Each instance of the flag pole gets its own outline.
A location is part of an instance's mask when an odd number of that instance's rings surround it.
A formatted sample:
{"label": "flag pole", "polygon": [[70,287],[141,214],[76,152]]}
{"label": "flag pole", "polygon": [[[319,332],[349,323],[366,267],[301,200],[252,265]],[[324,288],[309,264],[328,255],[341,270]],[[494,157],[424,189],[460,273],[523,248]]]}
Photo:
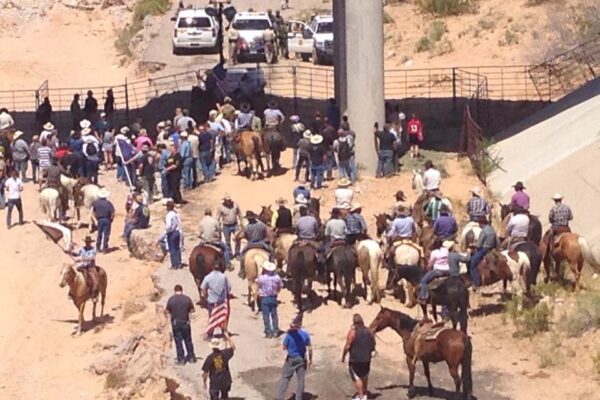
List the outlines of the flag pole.
{"label": "flag pole", "polygon": [[129,186],[131,191],[133,191],[134,187],[132,183],[131,177],[130,177],[128,169],[128,165],[125,164],[125,162],[120,146],[119,142],[118,141],[116,142],[117,146],[117,156],[120,157],[126,176]]}

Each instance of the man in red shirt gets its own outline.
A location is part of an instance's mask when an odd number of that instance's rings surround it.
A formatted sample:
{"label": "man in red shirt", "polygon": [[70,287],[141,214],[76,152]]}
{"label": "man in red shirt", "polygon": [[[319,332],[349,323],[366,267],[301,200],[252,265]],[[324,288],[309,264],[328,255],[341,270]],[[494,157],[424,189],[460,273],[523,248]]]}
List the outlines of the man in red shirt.
{"label": "man in red shirt", "polygon": [[424,139],[423,132],[423,126],[422,121],[418,119],[416,114],[412,113],[412,118],[408,121],[407,126],[408,136],[411,147],[411,158],[416,158],[420,157],[419,148]]}

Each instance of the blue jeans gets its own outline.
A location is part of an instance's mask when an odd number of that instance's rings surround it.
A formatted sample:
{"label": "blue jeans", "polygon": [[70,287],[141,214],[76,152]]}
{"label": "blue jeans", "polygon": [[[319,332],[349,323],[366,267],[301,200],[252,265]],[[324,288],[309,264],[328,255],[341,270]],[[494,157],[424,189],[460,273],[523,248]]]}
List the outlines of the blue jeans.
{"label": "blue jeans", "polygon": [[333,150],[331,150],[327,152],[327,160],[325,164],[326,178],[330,181],[333,177],[333,170],[335,169],[336,165],[335,159],[334,155]]}
{"label": "blue jeans", "polygon": [[235,249],[235,253],[232,253],[231,243],[231,239],[232,235],[236,232],[238,228],[238,224],[234,224],[232,225],[223,225],[223,233],[225,240],[225,245],[229,253],[230,254],[234,254],[235,257],[238,257],[240,254],[240,250],[237,244],[236,245]]}
{"label": "blue jeans", "polygon": [[16,171],[17,169],[18,174],[24,184],[27,180],[26,177],[26,173],[27,169],[28,159],[24,159],[26,160],[18,161],[14,161],[15,167]]}
{"label": "blue jeans", "polygon": [[123,235],[126,241],[128,248],[130,247],[130,243],[132,231],[134,230],[134,224],[130,222],[126,222],[124,226],[124,230]]}
{"label": "blue jeans", "polygon": [[350,165],[350,160],[345,160],[343,161],[339,161],[339,166],[338,164],[339,170],[339,175],[340,179],[342,179],[346,178],[350,179],[354,182],[352,179],[352,171]]}
{"label": "blue jeans", "polygon": [[119,157],[117,161],[116,173],[116,177],[118,181],[126,181],[125,167],[124,166]]}
{"label": "blue jeans", "polygon": [[8,199],[7,201],[7,205],[8,207],[6,217],[7,227],[11,228],[11,220],[13,208],[16,207],[18,211],[19,217],[19,224],[23,224],[23,212],[22,203],[21,199]]}
{"label": "blue jeans", "polygon": [[311,165],[311,187],[314,188],[322,188],[323,178],[324,171],[325,169],[323,165]]}
{"label": "blue jeans", "polygon": [[378,164],[376,174],[377,177],[385,176],[389,176],[393,171],[391,164],[393,156],[393,150],[379,150],[378,155]]}
{"label": "blue jeans", "polygon": [[169,189],[168,184],[167,176],[166,172],[161,172],[161,190],[163,198],[171,198],[172,195]]}
{"label": "blue jeans", "polygon": [[193,186],[193,173],[194,161],[192,157],[188,157],[183,160],[183,172],[182,170],[183,185],[184,189],[191,189]]}
{"label": "blue jeans", "polygon": [[171,264],[171,268],[178,269],[182,268],[181,263],[181,237],[179,231],[172,232],[167,232],[167,239],[168,249],[170,256]]}
{"label": "blue jeans", "polygon": [[428,271],[422,278],[420,284],[420,293],[419,297],[425,300],[429,298],[428,283],[439,277],[448,276],[448,271],[442,271],[433,269],[435,270]]}
{"label": "blue jeans", "polygon": [[108,218],[100,218],[97,222],[97,234],[96,247],[97,251],[105,250],[109,248],[108,244],[110,236],[111,231],[111,227],[112,221]]}
{"label": "blue jeans", "polygon": [[[189,360],[195,357],[194,348],[192,340],[190,321],[181,321],[173,320],[172,323],[173,338],[175,343],[177,358],[178,361],[184,361]],[[185,344],[186,355],[183,348],[184,344]]]}
{"label": "blue jeans", "polygon": [[205,184],[209,182],[214,178],[215,172],[215,163],[212,156],[212,152],[201,152],[199,159],[200,168],[203,174]]}
{"label": "blue jeans", "polygon": [[261,310],[263,318],[264,327],[264,331],[265,335],[275,335],[279,333],[277,308],[278,306],[277,296],[270,296],[266,297],[261,297]]}
{"label": "blue jeans", "polygon": [[478,264],[481,262],[489,250],[483,248],[477,250],[471,257],[469,265],[469,272],[473,285],[473,287],[478,288],[481,284],[481,278],[477,269]]}

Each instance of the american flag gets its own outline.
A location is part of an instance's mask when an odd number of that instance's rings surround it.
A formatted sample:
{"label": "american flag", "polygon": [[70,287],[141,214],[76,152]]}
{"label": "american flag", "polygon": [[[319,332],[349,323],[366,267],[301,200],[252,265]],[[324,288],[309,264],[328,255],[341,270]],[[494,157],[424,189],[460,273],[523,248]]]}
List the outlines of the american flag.
{"label": "american flag", "polygon": [[227,71],[224,67],[223,64],[219,63],[214,67],[212,69],[216,82],[217,87],[219,88],[223,97],[228,96],[229,90],[229,82],[227,78]]}
{"label": "american flag", "polygon": [[217,328],[221,328],[224,332],[227,328],[229,316],[229,302],[230,301],[226,300],[219,304],[215,307],[209,317],[207,326],[205,331],[206,335],[211,333]]}

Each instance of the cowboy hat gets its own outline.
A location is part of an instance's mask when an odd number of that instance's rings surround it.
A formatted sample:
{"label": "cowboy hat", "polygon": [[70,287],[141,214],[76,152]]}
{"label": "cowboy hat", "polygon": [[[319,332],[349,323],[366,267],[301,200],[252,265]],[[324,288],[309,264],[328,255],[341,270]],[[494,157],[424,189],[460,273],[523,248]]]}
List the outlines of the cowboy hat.
{"label": "cowboy hat", "polygon": [[278,107],[278,103],[276,101],[272,100],[267,104],[268,108],[276,108]]}
{"label": "cowboy hat", "polygon": [[109,191],[105,188],[101,188],[98,193],[98,197],[100,198],[104,198],[104,199],[110,196],[110,195]]}
{"label": "cowboy hat", "polygon": [[292,115],[291,117],[290,115],[290,120],[292,123],[296,123],[300,121],[300,117],[297,115]]}
{"label": "cowboy hat", "polygon": [[553,200],[558,201],[563,199],[563,196],[561,194],[557,193],[552,197]]}
{"label": "cowboy hat", "polygon": [[13,140],[14,138],[15,140],[21,137],[24,133],[21,131],[19,130],[15,132],[13,136]]}
{"label": "cowboy hat", "polygon": [[248,210],[247,212],[246,210],[245,217],[247,219],[256,219],[257,217],[257,215],[252,211]]}
{"label": "cowboy hat", "polygon": [[228,103],[232,102],[232,101],[231,97],[226,96],[223,101],[224,103]]}
{"label": "cowboy hat", "polygon": [[241,111],[245,113],[249,112],[251,110],[251,106],[247,103],[242,103],[240,107]]}
{"label": "cowboy hat", "polygon": [[158,121],[157,128],[161,129],[164,128],[165,128],[165,123],[164,121],[160,121],[159,123]]}
{"label": "cowboy hat", "polygon": [[449,250],[455,245],[455,242],[452,240],[447,240],[442,243],[443,247]]}
{"label": "cowboy hat", "polygon": [[481,196],[481,188],[477,186],[475,187],[474,187],[469,191],[473,194],[479,197]]}
{"label": "cowboy hat", "polygon": [[308,129],[303,132],[303,137],[307,139],[311,139],[312,135],[312,132]]}
{"label": "cowboy hat", "polygon": [[89,120],[85,119],[84,119],[80,121],[80,125],[81,129],[83,129],[91,127],[91,122]]}
{"label": "cowboy hat", "polygon": [[310,140],[311,144],[313,144],[317,145],[322,143],[323,142],[323,138],[321,135],[317,134],[310,136]]}
{"label": "cowboy hat", "polygon": [[338,187],[347,187],[352,185],[351,181],[346,178],[343,178],[339,180],[337,184]]}
{"label": "cowboy hat", "polygon": [[189,137],[188,136],[188,132],[184,130],[184,132],[183,130],[180,134],[180,137],[185,138]]}
{"label": "cowboy hat", "polygon": [[209,344],[209,347],[213,349],[221,349],[222,347],[222,343],[221,339],[214,337],[216,338],[212,338]]}
{"label": "cowboy hat", "polygon": [[84,241],[85,243],[90,242],[90,243],[94,241],[94,240],[91,236],[87,235],[86,237],[85,235]]}
{"label": "cowboy hat", "polygon": [[230,194],[229,193],[225,193],[223,197],[223,200],[232,200],[232,198]]}
{"label": "cowboy hat", "polygon": [[162,201],[162,205],[165,206],[171,203],[171,204],[174,203],[173,199],[169,198],[163,198]]}
{"label": "cowboy hat", "polygon": [[287,202],[287,200],[282,197],[278,198],[275,202],[276,204],[281,205],[286,204]]}
{"label": "cowboy hat", "polygon": [[295,199],[295,203],[300,204],[306,205],[308,202],[304,195],[300,194],[298,195],[297,195]]}
{"label": "cowboy hat", "polygon": [[218,116],[218,111],[213,109],[214,110],[210,110],[209,115],[210,118],[214,118]]}
{"label": "cowboy hat", "polygon": [[91,133],[91,128],[87,127],[89,128],[85,128],[81,130],[81,135],[83,136],[87,135]]}
{"label": "cowboy hat", "polygon": [[264,261],[261,266],[263,270],[270,272],[274,272],[276,270],[276,266],[274,263],[267,260],[268,261]]}
{"label": "cowboy hat", "polygon": [[127,134],[129,132],[129,128],[127,126],[123,126],[122,128],[121,126],[120,133],[123,134]]}
{"label": "cowboy hat", "polygon": [[359,203],[355,203],[354,205],[353,203],[350,209],[351,212],[361,209],[362,209],[362,205]]}
{"label": "cowboy hat", "polygon": [[51,131],[54,130],[55,127],[54,126],[51,122],[48,122],[43,125],[43,129],[47,131]]}
{"label": "cowboy hat", "polygon": [[515,182],[517,183],[513,185],[514,188],[518,190],[522,190],[526,188],[525,187],[524,185],[521,181],[517,181],[519,182]]}

